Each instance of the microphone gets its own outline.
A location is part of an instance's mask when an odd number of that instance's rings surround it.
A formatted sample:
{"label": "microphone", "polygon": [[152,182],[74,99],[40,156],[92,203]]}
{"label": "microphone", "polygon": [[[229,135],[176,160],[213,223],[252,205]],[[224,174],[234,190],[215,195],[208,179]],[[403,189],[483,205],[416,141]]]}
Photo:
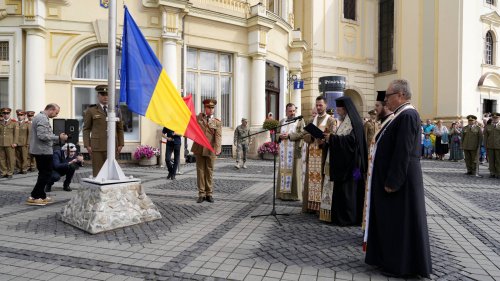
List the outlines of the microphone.
{"label": "microphone", "polygon": [[287,120],[287,122],[295,122],[295,121],[303,119],[303,116],[301,115],[298,116],[291,119]]}

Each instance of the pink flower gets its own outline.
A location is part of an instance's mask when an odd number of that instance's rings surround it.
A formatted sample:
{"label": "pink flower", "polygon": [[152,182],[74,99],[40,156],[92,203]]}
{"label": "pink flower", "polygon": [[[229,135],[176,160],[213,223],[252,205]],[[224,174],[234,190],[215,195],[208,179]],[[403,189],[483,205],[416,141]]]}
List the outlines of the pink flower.
{"label": "pink flower", "polygon": [[258,152],[259,154],[270,153],[276,155],[277,155],[279,150],[279,146],[277,143],[271,142],[265,142],[264,144],[259,147]]}
{"label": "pink flower", "polygon": [[149,145],[141,145],[137,147],[135,152],[134,153],[134,157],[137,161],[138,160],[145,158],[149,159],[153,157],[153,156],[158,157],[160,154],[160,152],[158,148],[155,148]]}

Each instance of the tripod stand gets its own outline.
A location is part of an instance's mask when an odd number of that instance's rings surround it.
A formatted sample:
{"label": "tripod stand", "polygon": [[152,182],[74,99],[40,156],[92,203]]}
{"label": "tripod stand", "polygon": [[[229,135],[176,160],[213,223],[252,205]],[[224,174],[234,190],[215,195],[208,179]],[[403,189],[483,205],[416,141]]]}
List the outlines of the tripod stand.
{"label": "tripod stand", "polygon": [[[269,214],[257,215],[251,216],[251,218],[262,217],[273,216],[276,220],[280,226],[282,226],[281,222],[278,220],[277,216],[289,216],[289,214],[288,213],[284,214],[280,214],[276,212],[276,158],[276,154],[274,154],[273,167],[273,190],[272,209],[270,213]],[[298,116],[283,124],[272,128],[251,134],[243,138],[242,139],[250,137],[254,135],[255,135],[266,132],[270,130],[276,130],[281,127],[295,122],[298,120],[302,119],[302,116]],[[271,141],[276,142],[276,139]]]}

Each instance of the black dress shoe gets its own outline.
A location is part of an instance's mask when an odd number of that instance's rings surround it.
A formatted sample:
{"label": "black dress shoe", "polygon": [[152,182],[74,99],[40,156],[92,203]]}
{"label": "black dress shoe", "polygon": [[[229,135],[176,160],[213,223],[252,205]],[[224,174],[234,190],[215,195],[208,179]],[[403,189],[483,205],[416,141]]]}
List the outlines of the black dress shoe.
{"label": "black dress shoe", "polygon": [[170,177],[171,180],[175,180],[175,174]]}
{"label": "black dress shoe", "polygon": [[169,179],[173,176],[172,175],[170,172],[167,177],[167,179]]}
{"label": "black dress shoe", "polygon": [[207,201],[211,203],[214,203],[214,200],[212,196],[207,196],[206,198],[206,202]]}
{"label": "black dress shoe", "polygon": [[13,177],[12,175],[8,175],[7,178],[9,178],[9,179]]}
{"label": "black dress shoe", "polygon": [[196,202],[198,203],[202,203],[205,199],[203,196],[199,196]]}
{"label": "black dress shoe", "polygon": [[68,192],[72,191],[72,190],[68,185],[67,187],[63,187],[63,190]]}
{"label": "black dress shoe", "polygon": [[490,175],[489,178],[496,178],[496,176],[494,175]]}

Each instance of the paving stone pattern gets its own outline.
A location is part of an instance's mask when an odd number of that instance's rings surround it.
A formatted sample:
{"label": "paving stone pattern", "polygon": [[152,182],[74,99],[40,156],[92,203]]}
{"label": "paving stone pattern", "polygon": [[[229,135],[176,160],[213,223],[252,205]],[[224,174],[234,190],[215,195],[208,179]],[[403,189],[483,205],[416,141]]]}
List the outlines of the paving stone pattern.
{"label": "paving stone pattern", "polygon": [[[498,199],[499,193],[487,192],[473,192],[457,191],[456,193],[461,196],[465,198],[473,203],[478,207],[488,211],[500,213],[500,204],[498,204]],[[500,188],[500,182],[499,184],[499,190]]]}
{"label": "paving stone pattern", "polygon": [[161,219],[123,228],[92,235],[76,228],[59,220],[57,213],[43,218],[39,218],[25,222],[21,222],[14,226],[9,226],[8,229],[13,229],[20,231],[38,233],[53,234],[57,236],[74,237],[77,239],[82,239],[123,243],[138,244],[150,243],[159,237],[170,231],[173,226],[181,224],[198,215],[209,207],[208,205],[180,204],[172,203],[161,200],[153,200],[162,215]]}
{"label": "paving stone pattern", "polygon": [[[151,192],[150,196],[162,213],[163,219],[93,235],[89,234],[59,221],[56,216],[72,195],[56,189],[57,203],[43,207],[35,207],[22,204],[32,187],[25,184],[36,179],[36,174],[23,175],[7,181],[0,181],[0,280],[231,280],[396,280],[382,276],[378,269],[365,264],[361,245],[363,232],[357,227],[339,227],[319,221],[316,215],[301,213],[301,203],[296,201],[276,201],[277,213],[289,213],[291,216],[277,216],[283,226],[278,225],[273,217],[250,218],[256,214],[269,214],[272,208],[272,162],[249,160],[247,169],[235,170],[233,159],[218,159],[216,166],[215,190],[224,194],[213,203],[196,204],[192,195],[187,196],[186,191],[196,192],[196,173],[194,164],[187,165],[175,181],[158,181],[166,176],[165,168],[125,165],[124,172],[140,178]],[[422,161],[426,194],[433,272],[431,280],[500,280],[500,226],[499,218],[500,208],[500,180],[463,176],[465,164],[445,161]],[[90,175],[90,170],[86,166],[78,171],[72,187],[77,189],[82,178]],[[51,251],[39,249],[46,238]],[[486,166],[481,166],[480,173],[487,174]],[[95,252],[83,251],[90,247],[96,247]]]}
{"label": "paving stone pattern", "polygon": [[[247,180],[218,179],[214,177],[214,192],[219,193],[237,193],[249,187],[255,183],[255,182]],[[165,184],[157,185],[151,188],[158,189],[180,190],[189,191],[193,191],[193,195],[197,193],[197,185],[195,177],[184,178],[180,178],[176,177],[176,180],[171,181],[167,181]]]}

